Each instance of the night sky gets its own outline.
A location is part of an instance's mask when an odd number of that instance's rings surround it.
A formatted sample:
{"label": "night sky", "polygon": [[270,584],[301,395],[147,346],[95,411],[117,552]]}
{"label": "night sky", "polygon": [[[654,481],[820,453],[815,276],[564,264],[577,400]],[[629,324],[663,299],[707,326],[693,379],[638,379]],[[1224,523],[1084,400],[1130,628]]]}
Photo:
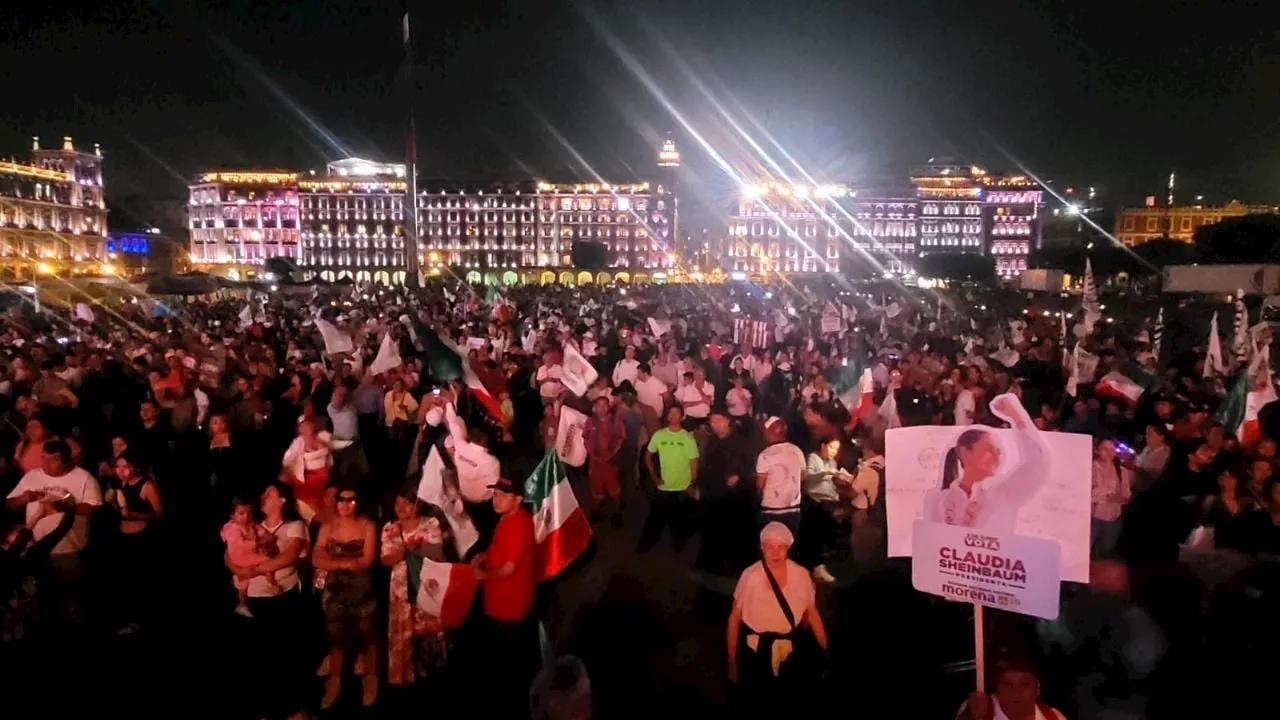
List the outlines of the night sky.
{"label": "night sky", "polygon": [[[1177,168],[1180,186],[1209,200],[1280,201],[1280,47],[1267,3],[1154,0],[1148,2],[761,0],[628,0],[578,3],[543,0],[413,2],[420,160],[422,176],[503,177],[530,172],[551,179],[644,177],[652,171],[656,144],[670,130],[684,153],[687,206],[710,224],[732,197],[732,183],[634,72],[639,67],[690,125],[738,172],[766,167],[715,108],[718,103],[763,146],[766,131],[816,179],[868,185],[936,155],[1010,169],[1017,163],[1059,185],[1098,185],[1107,204],[1134,204],[1161,190],[1169,171]],[[83,146],[104,145],[109,200],[145,216],[150,198],[185,198],[185,183],[198,171],[216,166],[314,168],[346,154],[402,160],[407,86],[401,79],[401,4],[347,0],[136,2],[107,1],[73,12],[22,2],[7,8],[0,57],[6,100],[0,108],[0,154],[22,156],[36,133],[51,145],[69,133]]]}

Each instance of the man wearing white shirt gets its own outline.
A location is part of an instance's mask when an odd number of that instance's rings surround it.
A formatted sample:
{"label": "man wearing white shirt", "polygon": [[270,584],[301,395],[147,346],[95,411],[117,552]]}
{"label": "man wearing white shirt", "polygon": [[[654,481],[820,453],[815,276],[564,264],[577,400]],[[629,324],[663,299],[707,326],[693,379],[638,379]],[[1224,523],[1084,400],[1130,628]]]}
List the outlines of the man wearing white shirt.
{"label": "man wearing white shirt", "polygon": [[800,521],[802,479],[806,464],[804,453],[795,445],[786,441],[786,422],[775,416],[765,421],[764,434],[768,447],[758,456],[756,464],[757,486],[760,492],[760,521],[762,525],[772,521],[782,522],[798,537]]}
{"label": "man wearing white shirt", "polygon": [[976,408],[976,401],[968,381],[964,378],[960,389],[955,398],[954,409],[955,425],[961,426],[973,425]]}
{"label": "man wearing white shirt", "polygon": [[663,417],[666,401],[670,391],[666,384],[651,374],[649,363],[639,363],[637,367],[636,379],[632,383],[636,392],[637,400],[646,406],[652,408],[658,417]]}
{"label": "man wearing white shirt", "polygon": [[634,345],[627,345],[624,349],[624,357],[618,361],[613,370],[612,375],[612,379],[614,387],[620,386],[623,381],[630,381],[634,385],[637,378],[637,371],[639,363],[636,359],[636,349]]}
{"label": "man wearing white shirt", "polygon": [[27,472],[8,495],[5,508],[10,511],[25,510],[28,525],[33,525],[33,539],[37,541],[59,528],[64,513],[51,510],[54,504],[74,502],[76,517],[71,528],[52,550],[50,556],[50,588],[70,620],[80,620],[79,605],[82,551],[88,546],[88,517],[100,509],[103,502],[101,488],[97,480],[85,470],[72,464],[70,447],[63,439],[45,442],[40,468]]}
{"label": "man wearing white shirt", "polygon": [[685,373],[684,377],[685,383],[675,392],[676,401],[685,408],[686,426],[692,429],[705,423],[710,415],[715,396],[715,389],[713,385],[705,380],[705,374],[700,367],[689,373]]}

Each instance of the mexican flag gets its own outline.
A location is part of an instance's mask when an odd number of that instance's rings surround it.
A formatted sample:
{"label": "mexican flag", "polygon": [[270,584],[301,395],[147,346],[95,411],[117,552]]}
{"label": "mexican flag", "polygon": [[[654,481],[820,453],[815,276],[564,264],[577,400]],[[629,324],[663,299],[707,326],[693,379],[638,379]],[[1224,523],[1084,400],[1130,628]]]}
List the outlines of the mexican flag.
{"label": "mexican flag", "polygon": [[468,614],[477,584],[475,572],[467,563],[445,563],[422,559],[416,603],[418,609],[431,617],[438,618],[445,627],[454,628],[462,625]]}
{"label": "mexican flag", "polygon": [[1249,373],[1242,372],[1230,393],[1225,398],[1215,414],[1215,419],[1222,423],[1225,430],[1235,435],[1241,446],[1248,448],[1261,437],[1258,416],[1262,407],[1277,400],[1277,395],[1269,380],[1264,380],[1265,386],[1260,389],[1250,389]]}
{"label": "mexican flag", "polygon": [[1152,380],[1151,376],[1136,366],[1129,366],[1118,372],[1114,371],[1106,374],[1095,384],[1095,394],[1136,403]]}
{"label": "mexican flag", "polygon": [[504,417],[499,403],[469,366],[466,353],[450,340],[425,326],[420,326],[418,336],[424,348],[426,369],[436,378],[443,381],[462,379],[467,388],[494,421],[500,423],[504,423]]}
{"label": "mexican flag", "polygon": [[834,391],[851,415],[851,425],[863,417],[870,417],[876,410],[873,397],[874,391],[874,382],[870,368],[864,368],[859,374],[857,365],[846,365],[838,368],[831,382]]}
{"label": "mexican flag", "polygon": [[592,530],[587,518],[579,506],[568,479],[566,469],[555,448],[551,448],[525,482],[525,500],[531,507],[534,522],[536,547],[535,556],[535,567],[541,581],[555,576],[586,550],[591,540]]}

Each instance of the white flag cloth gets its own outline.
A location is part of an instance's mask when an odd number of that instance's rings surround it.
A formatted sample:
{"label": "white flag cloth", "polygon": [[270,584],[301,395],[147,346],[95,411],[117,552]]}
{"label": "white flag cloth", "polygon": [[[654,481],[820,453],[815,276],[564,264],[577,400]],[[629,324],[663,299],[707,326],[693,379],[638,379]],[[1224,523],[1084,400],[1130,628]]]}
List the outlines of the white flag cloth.
{"label": "white flag cloth", "polygon": [[1236,294],[1234,307],[1235,313],[1233,329],[1232,351],[1234,364],[1236,369],[1246,367],[1252,345],[1249,341],[1247,311],[1244,304],[1243,297],[1244,292],[1241,288]]}
{"label": "white flag cloth", "polygon": [[576,467],[582,467],[588,458],[583,429],[587,420],[586,415],[568,406],[561,406],[556,442],[557,452],[564,464]]}
{"label": "white flag cloth", "polygon": [[74,313],[76,318],[91,324],[95,321],[95,316],[91,308],[86,303],[80,302],[75,305]]}
{"label": "white flag cloth", "polygon": [[1081,349],[1078,343],[1075,349],[1074,361],[1078,382],[1083,383],[1089,383],[1094,382],[1097,369],[1099,362],[1099,356]]}
{"label": "white flag cloth", "polygon": [[1068,362],[1069,373],[1065,391],[1067,395],[1073,398],[1077,396],[1079,380],[1079,363],[1080,345],[1077,344]]}
{"label": "white flag cloth", "polygon": [[463,556],[479,540],[479,534],[467,512],[461,495],[455,487],[445,487],[444,472],[446,468],[437,446],[433,444],[423,467],[417,496],[425,502],[440,507],[449,524],[459,555]]}
{"label": "white flag cloth", "polygon": [[1207,343],[1207,350],[1203,373],[1203,378],[1212,378],[1222,374],[1225,370],[1222,355],[1221,343],[1218,328],[1218,316],[1216,312],[1212,316]]}
{"label": "white flag cloth", "polygon": [[659,338],[671,331],[671,319],[662,319],[651,317],[648,320],[648,324],[655,338]]}
{"label": "white flag cloth", "polygon": [[561,380],[564,385],[576,395],[581,396],[585,395],[589,387],[598,377],[598,373],[590,363],[571,345],[566,344],[563,353]]}
{"label": "white flag cloth", "polygon": [[240,311],[239,316],[240,324],[242,329],[252,325],[254,321],[251,304],[246,304],[244,308]]}
{"label": "white flag cloth", "polygon": [[350,337],[325,320],[317,318],[315,322],[317,328],[320,332],[324,341],[326,354],[334,354],[354,351],[354,345]]}
{"label": "white flag cloth", "polygon": [[1096,287],[1090,259],[1086,258],[1083,293],[1082,306],[1085,335],[1091,334],[1096,324],[1102,317],[1100,304],[1098,300]]}
{"label": "white flag cloth", "polygon": [[896,400],[896,387],[890,384],[883,402],[878,410],[878,414],[885,424],[887,429],[902,427],[902,423],[898,410]]}
{"label": "white flag cloth", "polygon": [[377,355],[368,368],[369,372],[375,376],[392,370],[402,365],[402,359],[399,354],[397,344],[393,340],[389,330],[383,336]]}

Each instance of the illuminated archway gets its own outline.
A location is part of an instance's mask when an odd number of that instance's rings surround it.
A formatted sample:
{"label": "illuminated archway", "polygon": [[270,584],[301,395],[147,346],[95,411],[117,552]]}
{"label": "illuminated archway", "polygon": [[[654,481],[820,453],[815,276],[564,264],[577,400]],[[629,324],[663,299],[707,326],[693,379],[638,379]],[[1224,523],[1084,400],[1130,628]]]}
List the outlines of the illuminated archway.
{"label": "illuminated archway", "polygon": [[482,282],[482,274],[478,271],[472,270],[467,273],[465,277],[465,282],[472,284],[478,284]]}
{"label": "illuminated archway", "polygon": [[338,279],[345,279],[349,280],[352,279],[350,271],[342,270],[338,275]]}
{"label": "illuminated archway", "polygon": [[575,284],[574,279],[574,273],[567,271],[560,273],[559,279],[561,284],[568,286],[572,286]]}
{"label": "illuminated archway", "polygon": [[328,282],[332,282],[336,279],[333,271],[329,270],[325,270],[320,273],[320,278],[324,281]]}
{"label": "illuminated archway", "polygon": [[609,284],[613,281],[609,273],[605,272],[600,272],[597,276],[596,280],[598,284],[604,285]]}
{"label": "illuminated archway", "polygon": [[406,273],[405,271],[397,271],[392,274],[392,284],[397,285],[402,285],[405,283]]}
{"label": "illuminated archway", "polygon": [[556,274],[552,271],[545,271],[541,274],[540,283],[541,285],[554,284],[556,281]]}
{"label": "illuminated archway", "polygon": [[637,284],[643,284],[649,282],[649,278],[648,274],[644,273],[637,273],[634,277],[634,282]]}
{"label": "illuminated archway", "polygon": [[485,273],[484,278],[484,284],[487,286],[496,286],[500,283],[496,273]]}
{"label": "illuminated archway", "polygon": [[384,285],[389,285],[391,281],[390,273],[386,271],[378,271],[373,274],[374,282]]}
{"label": "illuminated archway", "polygon": [[519,283],[519,275],[513,271],[507,271],[502,276],[502,284],[509,286],[515,285]]}
{"label": "illuminated archway", "polygon": [[592,274],[588,271],[582,271],[578,273],[577,281],[579,285],[584,285],[593,283],[593,278]]}
{"label": "illuminated archway", "polygon": [[631,280],[630,276],[628,272],[623,271],[616,274],[614,278],[615,282],[620,283],[629,283]]}
{"label": "illuminated archway", "polygon": [[372,274],[368,271],[363,270],[361,271],[357,271],[355,279],[357,283],[369,283],[372,279]]}

